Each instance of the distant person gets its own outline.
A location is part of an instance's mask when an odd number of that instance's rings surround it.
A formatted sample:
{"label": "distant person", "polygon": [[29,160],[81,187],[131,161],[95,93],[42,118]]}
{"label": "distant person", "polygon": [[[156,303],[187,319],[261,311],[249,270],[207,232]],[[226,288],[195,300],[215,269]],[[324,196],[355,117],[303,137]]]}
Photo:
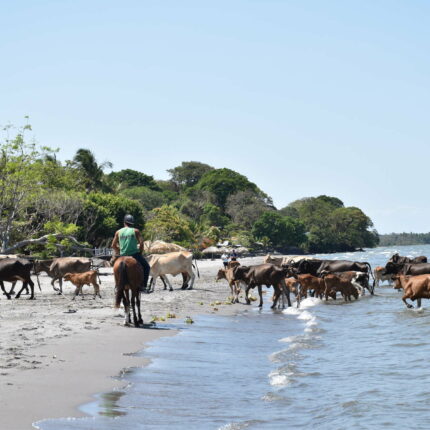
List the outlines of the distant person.
{"label": "distant person", "polygon": [[235,249],[233,249],[230,255],[230,260],[233,261],[237,261],[237,259],[238,255]]}
{"label": "distant person", "polygon": [[224,268],[227,268],[228,267],[229,257],[227,253],[223,253],[221,257],[223,265],[224,265]]}
{"label": "distant person", "polygon": [[136,259],[142,266],[144,275],[142,284],[140,286],[140,292],[147,292],[147,286],[150,270],[150,266],[142,254],[144,247],[143,239],[139,230],[133,227],[134,223],[134,217],[128,213],[124,218],[124,227],[117,231],[116,232],[111,246],[119,256],[130,256]]}

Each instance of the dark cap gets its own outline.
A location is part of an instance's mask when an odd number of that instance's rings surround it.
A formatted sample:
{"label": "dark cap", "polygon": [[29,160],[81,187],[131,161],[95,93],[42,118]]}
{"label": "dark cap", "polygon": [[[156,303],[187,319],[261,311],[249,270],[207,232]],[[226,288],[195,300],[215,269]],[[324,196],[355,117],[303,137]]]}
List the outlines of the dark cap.
{"label": "dark cap", "polygon": [[134,223],[134,217],[130,214],[128,214],[124,216],[124,223],[131,225],[135,224]]}

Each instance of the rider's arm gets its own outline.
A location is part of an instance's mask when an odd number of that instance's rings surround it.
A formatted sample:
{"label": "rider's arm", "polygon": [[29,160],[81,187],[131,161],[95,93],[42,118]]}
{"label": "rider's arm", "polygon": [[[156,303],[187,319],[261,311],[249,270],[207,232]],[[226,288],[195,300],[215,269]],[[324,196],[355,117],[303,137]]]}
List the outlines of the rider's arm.
{"label": "rider's arm", "polygon": [[135,229],[135,235],[137,240],[139,244],[139,249],[142,254],[144,250],[144,243],[143,238],[139,230],[137,229]]}
{"label": "rider's arm", "polygon": [[119,241],[119,236],[118,231],[117,231],[114,236],[114,238],[112,242],[111,246],[115,251],[118,256],[120,252]]}

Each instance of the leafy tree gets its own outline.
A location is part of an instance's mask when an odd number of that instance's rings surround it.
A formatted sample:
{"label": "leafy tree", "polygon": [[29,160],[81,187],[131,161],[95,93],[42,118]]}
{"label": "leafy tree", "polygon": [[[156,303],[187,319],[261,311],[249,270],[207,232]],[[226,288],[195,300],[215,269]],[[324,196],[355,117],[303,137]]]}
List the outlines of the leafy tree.
{"label": "leafy tree", "polygon": [[304,225],[299,220],[292,218],[283,216],[277,212],[264,212],[255,223],[252,230],[253,235],[259,240],[265,238],[269,239],[274,247],[299,246],[306,240]]}
{"label": "leafy tree", "polygon": [[126,169],[116,172],[112,172],[106,176],[109,180],[116,184],[121,185],[124,187],[146,187],[154,191],[162,191],[158,185],[155,181],[153,177],[138,171],[130,169]]}
{"label": "leafy tree", "polygon": [[170,242],[175,241],[175,242],[190,243],[193,239],[193,235],[191,231],[189,223],[186,218],[182,215],[176,207],[169,205],[163,205],[162,207],[153,209],[149,215],[145,231],[145,237],[151,240],[162,240]]}
{"label": "leafy tree", "polygon": [[216,196],[218,204],[223,211],[225,209],[226,201],[229,196],[238,192],[239,191],[251,190],[257,193],[261,192],[255,184],[251,182],[244,176],[232,170],[225,168],[221,169],[216,169],[206,173],[201,179],[196,186],[199,189],[206,190],[212,193]]}
{"label": "leafy tree", "polygon": [[73,159],[72,165],[77,168],[80,172],[82,176],[82,181],[87,191],[101,190],[104,188],[103,177],[104,179],[104,174],[103,170],[106,168],[111,168],[113,164],[107,161],[99,165],[94,155],[89,149],[80,148],[76,153]]}
{"label": "leafy tree", "polygon": [[128,198],[138,201],[142,206],[145,210],[149,211],[155,208],[160,207],[164,204],[168,203],[168,201],[163,193],[146,187],[140,186],[133,187],[127,188],[121,191],[120,194]]}
{"label": "leafy tree", "polygon": [[203,225],[210,226],[222,227],[226,225],[230,220],[225,216],[223,214],[219,207],[208,202],[203,209],[203,213],[200,219]]}
{"label": "leafy tree", "polygon": [[123,225],[124,216],[129,213],[133,215],[135,219],[135,228],[143,228],[144,222],[143,209],[139,203],[134,200],[106,193],[92,192],[85,196],[84,208],[79,220],[78,225],[82,226],[80,233],[80,239],[98,246],[104,244],[110,243],[116,230]]}
{"label": "leafy tree", "polygon": [[[41,157],[41,152],[34,142],[28,143],[25,138],[25,133],[31,129],[31,125],[27,125],[20,128],[14,138],[10,139],[7,136],[0,145],[0,247],[1,251],[7,249],[11,241],[19,238],[22,228],[29,223],[24,217],[26,207],[30,198],[39,192],[40,188],[39,182],[40,174],[39,165],[35,162]],[[8,134],[12,128],[12,125],[5,128]]]}
{"label": "leafy tree", "polygon": [[206,164],[200,162],[192,161],[187,162],[182,162],[180,166],[167,170],[171,176],[171,180],[177,187],[179,189],[186,187],[191,187],[197,184],[204,175],[208,172],[215,169],[214,168]]}
{"label": "leafy tree", "polygon": [[227,198],[225,211],[230,217],[233,223],[245,229],[251,229],[256,220],[266,211],[274,209],[273,205],[268,204],[267,199],[261,196],[262,195],[251,190],[246,190],[244,191],[239,191],[236,193],[231,195]]}

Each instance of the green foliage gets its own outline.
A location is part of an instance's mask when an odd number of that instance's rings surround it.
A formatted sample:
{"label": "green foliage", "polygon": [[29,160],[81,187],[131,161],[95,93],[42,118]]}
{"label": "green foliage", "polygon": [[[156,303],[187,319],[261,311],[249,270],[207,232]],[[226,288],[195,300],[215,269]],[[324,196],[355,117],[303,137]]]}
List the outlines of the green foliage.
{"label": "green foliage", "polygon": [[177,208],[170,205],[163,205],[162,207],[153,209],[149,215],[145,231],[145,237],[150,240],[163,240],[169,242],[175,241],[176,242],[189,243],[193,241],[193,235],[188,220],[181,214]]}
{"label": "green foliage", "polygon": [[103,170],[106,168],[111,168],[113,164],[107,161],[99,165],[94,155],[89,149],[80,148],[76,153],[70,166],[77,168],[81,176],[81,182],[87,191],[92,191],[99,190],[103,191],[107,189]]}
{"label": "green foliage", "polygon": [[254,224],[252,231],[253,235],[260,241],[267,241],[267,238],[273,246],[279,248],[291,246],[298,246],[305,242],[306,238],[305,233],[305,228],[302,222],[293,218],[283,216],[277,212],[264,212]]}
{"label": "green foliage", "polygon": [[125,169],[118,172],[111,172],[106,178],[116,185],[120,185],[124,188],[133,187],[146,187],[154,191],[161,191],[159,186],[155,181],[153,177],[138,171],[130,169]]}
{"label": "green foliage", "polygon": [[68,254],[70,254],[72,251],[73,242],[69,238],[65,238],[59,241],[57,239],[53,234],[60,234],[73,237],[77,235],[79,231],[79,227],[77,225],[73,224],[62,223],[61,221],[48,221],[44,226],[45,234],[51,234],[48,238],[47,244],[45,246],[45,250],[48,255],[57,255],[58,253],[57,244],[59,243],[63,248],[62,250]]}
{"label": "green foliage", "polygon": [[229,216],[234,224],[245,229],[251,229],[253,225],[263,213],[270,210],[274,210],[271,200],[269,200],[260,193],[250,190],[243,191],[238,191],[237,193],[230,195],[227,199],[225,211]]}
{"label": "green foliage", "polygon": [[122,226],[124,217],[128,213],[133,215],[135,219],[135,227],[141,229],[144,227],[144,221],[143,210],[141,206],[137,201],[120,196],[110,194],[95,192],[91,192],[86,195],[83,213],[79,219],[79,224],[83,227],[80,235],[80,239],[96,245],[108,244],[113,237],[116,230]]}
{"label": "green foliage", "polygon": [[208,203],[204,206],[202,215],[200,219],[202,223],[207,226],[213,226],[222,227],[226,225],[230,220],[225,216],[223,214],[219,207],[214,205],[210,203]]}
{"label": "green foliage", "polygon": [[149,211],[162,205],[168,203],[168,200],[163,193],[159,191],[155,191],[147,187],[139,186],[134,186],[136,187],[127,188],[121,191],[120,194],[130,199],[137,200],[146,211]]}
{"label": "green foliage", "polygon": [[197,189],[206,190],[212,193],[216,196],[218,204],[223,211],[225,208],[226,202],[228,197],[240,191],[250,190],[256,192],[260,191],[256,185],[248,180],[246,177],[232,170],[225,168],[221,169],[217,169],[207,172],[196,185]]}
{"label": "green foliage", "polygon": [[430,233],[408,233],[405,232],[401,233],[379,234],[379,246],[405,246],[423,244],[430,244]]}
{"label": "green foliage", "polygon": [[215,169],[214,168],[206,164],[200,162],[192,161],[187,162],[182,162],[180,166],[167,170],[171,176],[171,182],[175,184],[179,190],[184,187],[191,187],[197,184],[204,175],[208,172]]}

